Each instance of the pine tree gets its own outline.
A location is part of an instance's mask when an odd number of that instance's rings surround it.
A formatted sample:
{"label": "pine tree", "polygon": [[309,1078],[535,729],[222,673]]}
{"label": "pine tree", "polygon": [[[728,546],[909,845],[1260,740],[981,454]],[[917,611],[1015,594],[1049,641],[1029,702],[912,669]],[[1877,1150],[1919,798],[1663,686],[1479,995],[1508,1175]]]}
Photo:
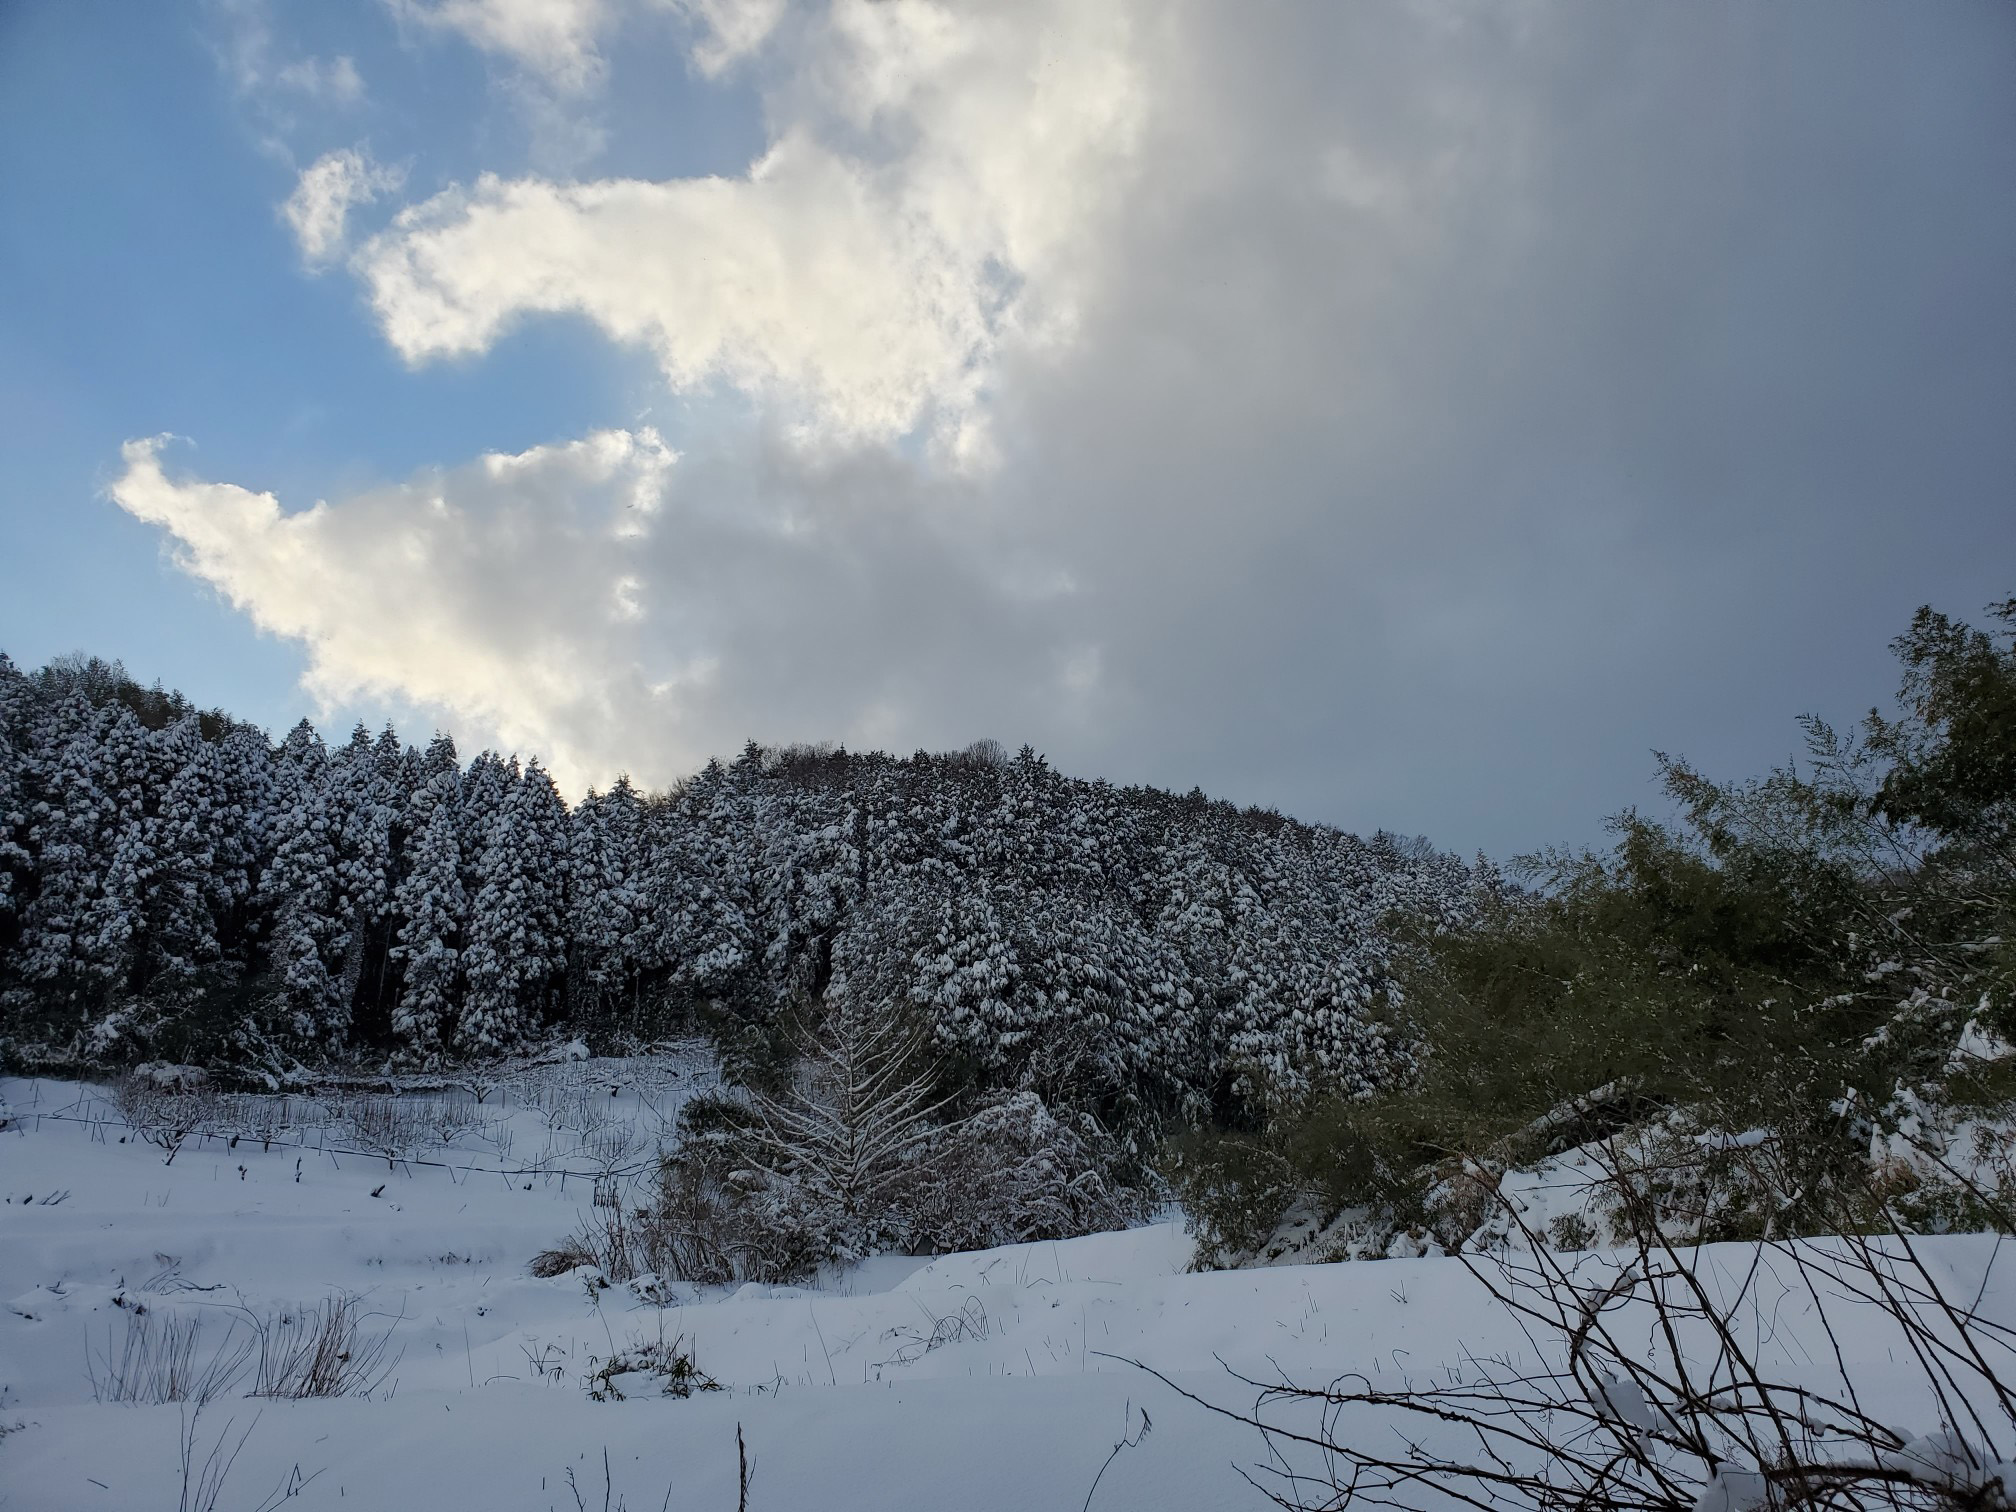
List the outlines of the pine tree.
{"label": "pine tree", "polygon": [[635,790],[625,776],[604,796],[591,791],[573,814],[570,822],[567,919],[571,940],[571,963],[583,1007],[598,1009],[603,1003],[622,1003],[630,993],[646,960],[642,922],[648,911],[642,891],[645,865],[642,816]]}
{"label": "pine tree", "polygon": [[260,928],[256,904],[262,871],[271,854],[277,788],[275,751],[261,732],[247,725],[232,728],[214,747],[219,779],[211,825],[212,869],[206,883],[222,949],[231,959],[248,960]]}
{"label": "pine tree", "polygon": [[32,692],[10,658],[0,651],[0,952],[11,943],[18,899],[33,862],[26,844],[29,816],[30,757],[27,745]]}
{"label": "pine tree", "polygon": [[749,872],[739,820],[741,813],[731,776],[718,762],[710,762],[662,816],[652,840],[649,893],[658,924],[655,952],[666,964],[673,982],[693,1000],[729,1005],[740,999],[755,957],[749,913]]}
{"label": "pine tree", "polygon": [[134,990],[186,979],[219,955],[211,898],[219,879],[214,844],[225,804],[215,750],[202,737],[198,720],[192,714],[156,734],[149,742],[160,793],[124,820],[106,892],[120,901],[118,928],[124,951],[124,974]]}
{"label": "pine tree", "polygon": [[147,733],[130,707],[118,705],[100,712],[92,755],[95,783],[105,820],[98,835],[98,887],[81,924],[82,953],[95,962],[105,979],[138,987],[147,955],[144,916],[154,877],[156,835],[149,810],[150,796],[162,786]]}
{"label": "pine tree", "polygon": [[300,1032],[342,1043],[350,1027],[349,1001],[341,994],[335,969],[349,953],[348,912],[339,878],[337,840],[341,826],[328,797],[326,765],[311,760],[282,762],[274,828],[274,856],[264,875],[262,899],[272,918],[270,954]]}
{"label": "pine tree", "polygon": [[71,685],[39,724],[39,796],[30,811],[29,835],[37,884],[36,895],[25,910],[17,970],[41,991],[74,1000],[99,994],[115,979],[119,964],[116,934],[108,941],[105,881],[122,828],[119,798],[103,786],[110,766],[106,759],[105,739],[114,717],[94,707],[83,690]]}
{"label": "pine tree", "polygon": [[363,992],[373,998],[383,979],[370,968],[382,964],[394,877],[392,845],[393,796],[378,750],[362,722],[357,723],[347,745],[329,762],[329,792],[336,824],[337,874],[345,920],[346,950],[338,975],[335,992],[348,1010]]}
{"label": "pine tree", "polygon": [[505,806],[518,777],[515,757],[509,765],[494,752],[486,750],[476,757],[463,775],[461,785],[461,828],[459,837],[464,860],[464,888],[473,896],[482,884],[477,872],[489,843],[491,827]]}
{"label": "pine tree", "polygon": [[[437,732],[424,752],[416,757],[411,789],[405,808],[403,822],[408,836],[416,835],[424,828],[435,805],[445,800],[459,807],[462,801],[462,776],[455,744],[451,736]],[[458,848],[466,838],[458,828]]]}
{"label": "pine tree", "polygon": [[899,1193],[917,1174],[919,1160],[939,1130],[936,1117],[946,1104],[935,1092],[925,1033],[900,1018],[859,1006],[830,1014],[816,1029],[799,1037],[802,1068],[797,1084],[781,1096],[757,1096],[757,1163],[774,1179],[794,1188],[799,1202],[828,1217],[843,1254],[865,1252],[901,1234],[900,1219],[891,1211]]}
{"label": "pine tree", "polygon": [[464,1049],[489,1052],[510,1045],[538,1021],[549,986],[566,965],[563,920],[566,843],[566,806],[535,759],[513,785],[492,826],[479,870],[481,885],[472,905],[468,948],[463,961],[468,984],[457,1034]]}
{"label": "pine tree", "polygon": [[282,741],[277,754],[279,761],[303,776],[318,775],[327,759],[324,743],[309,721],[304,718],[296,723]]}
{"label": "pine tree", "polygon": [[424,1053],[438,1049],[444,1026],[454,1021],[466,903],[460,880],[459,818],[453,798],[453,771],[434,777],[435,798],[424,826],[409,844],[407,871],[398,889],[395,910],[401,922],[393,955],[403,968],[402,988],[392,1022],[394,1035],[404,1047]]}

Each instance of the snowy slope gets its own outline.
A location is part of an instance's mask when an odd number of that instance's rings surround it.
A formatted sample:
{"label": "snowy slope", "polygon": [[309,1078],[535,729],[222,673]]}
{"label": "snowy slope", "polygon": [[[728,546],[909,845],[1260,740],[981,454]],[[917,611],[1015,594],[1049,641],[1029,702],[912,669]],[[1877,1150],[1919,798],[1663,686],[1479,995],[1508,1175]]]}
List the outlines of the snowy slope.
{"label": "snowy slope", "polygon": [[[1223,1369],[1321,1382],[1346,1371],[1418,1379],[1474,1353],[1531,1351],[1458,1261],[1427,1259],[1193,1275],[1180,1224],[928,1260],[882,1259],[813,1288],[677,1289],[680,1306],[651,1307],[626,1287],[595,1289],[579,1274],[534,1280],[525,1263],[582,1219],[591,1191],[579,1178],[498,1176],[499,1160],[465,1151],[473,1172],[310,1151],[191,1141],[173,1162],[109,1126],[51,1116],[79,1104],[75,1086],[0,1082],[14,1120],[0,1135],[0,1427],[0,1506],[11,1512],[177,1507],[182,1408],[94,1403],[86,1359],[121,1340],[133,1304],[201,1319],[216,1339],[239,1307],[261,1314],[358,1292],[400,1354],[384,1399],[288,1402],[218,1399],[198,1421],[198,1452],[253,1425],[216,1507],[252,1510],[292,1476],[313,1477],[285,1507],[571,1509],[570,1467],[589,1507],[602,1505],[606,1450],[612,1507],[734,1508],[738,1424],[753,1461],[753,1508],[1081,1507],[1119,1437],[1153,1428],[1107,1468],[1091,1505],[1104,1509],[1262,1506],[1234,1468],[1261,1458],[1255,1435],[1186,1401],[1130,1360],[1233,1406],[1252,1399]],[[619,1348],[679,1336],[724,1391],[682,1399],[590,1400],[583,1382]],[[1939,1259],[1963,1279],[1987,1264],[1987,1240],[1940,1240]],[[2016,1318],[2016,1297],[1990,1289],[2001,1317]]]}

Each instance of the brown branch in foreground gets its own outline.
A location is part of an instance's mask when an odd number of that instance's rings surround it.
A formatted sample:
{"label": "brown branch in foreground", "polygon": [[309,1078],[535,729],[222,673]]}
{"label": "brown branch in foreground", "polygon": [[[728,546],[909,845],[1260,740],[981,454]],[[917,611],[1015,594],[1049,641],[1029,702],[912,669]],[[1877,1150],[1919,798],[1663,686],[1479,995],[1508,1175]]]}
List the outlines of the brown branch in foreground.
{"label": "brown branch in foreground", "polygon": [[[2016,1329],[1981,1311],[1989,1280],[1957,1296],[1898,1224],[1885,1233],[1796,1242],[1766,1233],[1747,1247],[1682,1248],[1662,1227],[1654,1198],[1614,1147],[1604,1149],[1604,1178],[1628,1243],[1612,1255],[1558,1255],[1501,1196],[1513,1243],[1504,1253],[1463,1262],[1520,1329],[1532,1358],[1466,1356],[1446,1379],[1376,1388],[1365,1375],[1342,1374],[1324,1386],[1256,1379],[1226,1366],[1229,1380],[1254,1394],[1245,1408],[1220,1404],[1132,1360],[1187,1401],[1256,1430],[1267,1461],[1238,1471],[1276,1506],[1295,1512],[1333,1512],[1355,1505],[1417,1509],[1425,1500],[1488,1512],[2001,1512],[2016,1504]],[[1841,1332],[1848,1325],[1877,1334],[1940,1420],[1934,1432],[1914,1436],[1874,1416]],[[1816,1354],[1782,1327],[1786,1304],[1806,1304],[1825,1348]]]}

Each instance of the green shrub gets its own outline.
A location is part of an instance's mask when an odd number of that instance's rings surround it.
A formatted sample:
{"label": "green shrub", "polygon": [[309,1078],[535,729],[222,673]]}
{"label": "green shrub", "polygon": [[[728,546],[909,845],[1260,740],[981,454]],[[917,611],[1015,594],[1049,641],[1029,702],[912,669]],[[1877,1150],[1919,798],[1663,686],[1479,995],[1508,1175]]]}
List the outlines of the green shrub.
{"label": "green shrub", "polygon": [[[1894,646],[1905,667],[1896,717],[1871,714],[1857,737],[1806,720],[1809,762],[1745,784],[1715,784],[1678,760],[1658,759],[1676,823],[1622,814],[1606,851],[1550,852],[1515,865],[1527,888],[1482,889],[1468,927],[1401,930],[1390,1029],[1414,1050],[1415,1078],[1365,1099],[1315,1096],[1276,1106],[1258,1132],[1196,1135],[1171,1151],[1171,1175],[1198,1231],[1206,1264],[1261,1250],[1293,1204],[1376,1210],[1390,1224],[1460,1243],[1471,1215],[1458,1173],[1505,1171],[1596,1140],[1634,1140],[1646,1198],[1667,1211],[1691,1209],[1701,1238],[1732,1238],[1836,1222],[1870,1186],[1871,1134],[1917,1107],[1994,1114],[2016,1102],[2016,1059],[1961,1051],[2016,1029],[2016,600],[1995,609],[2004,631],[1977,632],[1924,609]],[[1900,1190],[1934,1227],[1979,1219],[1995,1207],[1911,1178]],[[1769,1129],[1770,1164],[1718,1154],[1695,1135]],[[1562,1238],[1587,1243],[1586,1220]]]}

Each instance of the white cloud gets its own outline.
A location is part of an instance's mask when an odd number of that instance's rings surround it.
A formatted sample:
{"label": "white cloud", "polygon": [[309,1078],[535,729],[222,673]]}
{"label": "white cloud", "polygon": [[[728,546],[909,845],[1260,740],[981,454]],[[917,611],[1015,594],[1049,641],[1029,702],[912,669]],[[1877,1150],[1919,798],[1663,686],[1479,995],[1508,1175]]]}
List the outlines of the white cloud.
{"label": "white cloud", "polygon": [[[386,338],[411,362],[482,351],[530,313],[573,313],[654,354],[672,387],[689,392],[716,381],[789,409],[799,424],[835,437],[890,439],[927,427],[956,454],[983,456],[979,399],[1002,341],[1063,337],[1075,319],[1078,270],[1128,165],[1144,105],[1124,10],[1063,0],[1007,6],[877,5],[845,0],[794,39],[796,64],[768,98],[774,143],[744,177],[572,184],[488,176],[408,209],[356,258]],[[760,33],[757,21],[727,23],[738,47]]]}
{"label": "white cloud", "polygon": [[[301,642],[310,654],[305,686],[326,704],[388,694],[442,710],[510,745],[543,752],[572,778],[589,758],[583,731],[558,728],[556,718],[587,727],[616,712],[597,704],[611,692],[595,664],[622,592],[636,540],[621,529],[642,498],[654,502],[665,488],[676,459],[651,432],[615,432],[512,456],[497,455],[342,502],[284,513],[275,497],[228,484],[170,479],[160,462],[165,437],[127,443],[124,473],[109,489],[120,508],[171,533],[180,565],[211,584],[264,631]],[[671,704],[684,684],[706,673],[696,660],[658,673]]]}
{"label": "white cloud", "polygon": [[1004,586],[989,562],[1003,553],[987,529],[941,530],[947,502],[913,472],[880,456],[819,456],[773,440],[750,452],[682,462],[651,430],[613,431],[419,474],[405,482],[288,513],[271,494],[166,473],[163,437],[129,442],[110,497],[128,513],[169,533],[180,567],[213,586],[264,631],[301,643],[309,657],[303,684],[325,707],[375,698],[424,707],[464,739],[540,753],[573,793],[625,771],[660,785],[747,739],[843,738],[863,744],[935,734],[947,746],[970,742],[996,689],[971,675],[982,658],[1020,665],[1035,700],[1085,686],[1084,647],[1063,647],[1071,606],[1055,598],[1036,606]]}
{"label": "white cloud", "polygon": [[432,30],[455,33],[486,54],[500,57],[565,93],[584,93],[601,82],[605,63],[598,49],[599,36],[617,12],[610,0],[385,0],[398,19]]}
{"label": "white cloud", "polygon": [[638,9],[664,10],[676,0],[383,0],[396,19],[425,35],[458,38],[495,63],[490,86],[521,119],[528,138],[528,162],[535,171],[573,177],[607,148],[609,134],[598,109],[609,69],[602,48],[615,28]]}
{"label": "white cloud", "polygon": [[352,107],[365,97],[364,82],[352,58],[344,54],[331,57],[295,53],[275,39],[269,0],[212,0],[211,7],[219,21],[214,53],[239,94],[254,99],[273,125],[283,129],[293,126],[292,110],[302,102],[325,107]]}
{"label": "white cloud", "polygon": [[309,98],[334,104],[348,105],[358,102],[364,94],[363,82],[352,58],[346,55],[338,55],[332,58],[306,57],[280,67],[273,77],[275,83]]}
{"label": "white cloud", "polygon": [[716,76],[759,50],[786,16],[787,0],[383,0],[398,19],[430,31],[456,35],[479,50],[547,83],[560,94],[579,97],[593,92],[606,80],[605,38],[629,16],[674,13],[684,19],[695,33],[691,57],[705,75]]}
{"label": "white cloud", "polygon": [[326,265],[347,249],[347,220],[350,209],[397,191],[404,181],[404,169],[377,164],[362,147],[329,152],[300,173],[295,189],[281,207],[281,215],[293,231],[304,261],[313,268]]}
{"label": "white cloud", "polygon": [[665,0],[673,9],[685,16],[698,32],[692,51],[693,62],[705,76],[715,77],[757,52],[776,30],[785,16],[787,0]]}

